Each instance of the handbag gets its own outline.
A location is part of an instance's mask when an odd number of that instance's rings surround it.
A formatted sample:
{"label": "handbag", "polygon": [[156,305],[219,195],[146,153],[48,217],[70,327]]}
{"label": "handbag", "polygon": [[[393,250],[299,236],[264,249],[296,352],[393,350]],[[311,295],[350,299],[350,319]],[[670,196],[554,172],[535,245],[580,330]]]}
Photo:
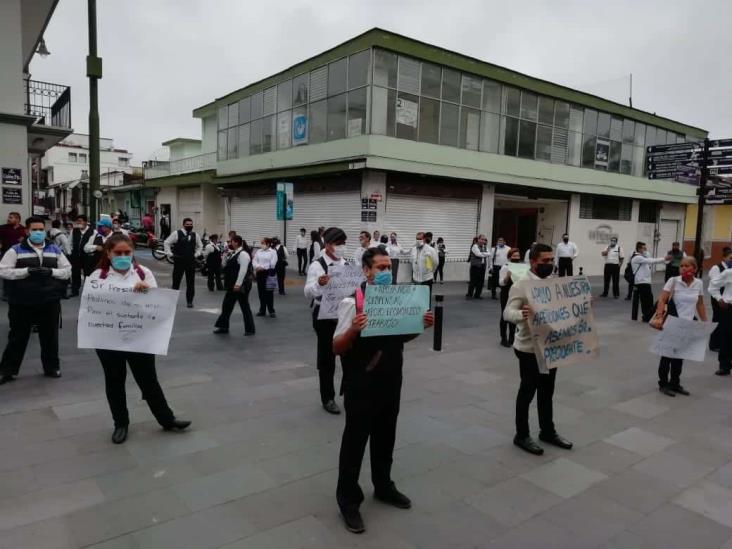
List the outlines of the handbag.
{"label": "handbag", "polygon": [[278,283],[275,269],[269,269],[267,275],[265,283],[265,289],[269,291],[270,290],[274,291],[278,289]]}
{"label": "handbag", "polygon": [[665,322],[670,313],[676,313],[675,306],[672,302],[674,294],[676,279],[674,278],[669,298],[666,303],[664,310],[659,313],[658,306],[648,324],[653,328],[661,331]]}

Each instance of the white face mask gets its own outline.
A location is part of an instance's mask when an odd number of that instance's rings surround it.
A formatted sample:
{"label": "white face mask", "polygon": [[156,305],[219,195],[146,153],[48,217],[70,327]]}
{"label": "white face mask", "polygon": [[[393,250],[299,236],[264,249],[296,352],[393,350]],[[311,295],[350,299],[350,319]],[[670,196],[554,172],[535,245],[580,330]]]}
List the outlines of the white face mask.
{"label": "white face mask", "polygon": [[346,254],[346,245],[344,244],[342,245],[338,245],[334,246],[333,251],[333,255],[338,259],[342,259]]}
{"label": "white face mask", "polygon": [[416,240],[416,246],[418,247],[422,247],[424,245],[424,241],[422,240]]}

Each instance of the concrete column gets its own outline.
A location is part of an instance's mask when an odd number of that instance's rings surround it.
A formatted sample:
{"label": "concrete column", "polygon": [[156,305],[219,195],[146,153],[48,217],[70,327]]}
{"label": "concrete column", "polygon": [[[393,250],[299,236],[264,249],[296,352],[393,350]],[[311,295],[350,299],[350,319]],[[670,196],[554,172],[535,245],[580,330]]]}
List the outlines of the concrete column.
{"label": "concrete column", "polygon": [[480,207],[477,225],[477,234],[485,234],[489,243],[493,242],[492,230],[493,226],[495,202],[495,188],[493,184],[482,184],[482,194],[480,203]]}
{"label": "concrete column", "polygon": [[377,193],[381,195],[382,200],[377,203],[376,218],[376,222],[361,222],[361,228],[368,231],[373,234],[374,230],[379,230],[382,234],[387,229],[388,225],[386,217],[386,172],[371,170],[365,170],[363,173],[361,191],[361,198],[369,198],[372,194]]}

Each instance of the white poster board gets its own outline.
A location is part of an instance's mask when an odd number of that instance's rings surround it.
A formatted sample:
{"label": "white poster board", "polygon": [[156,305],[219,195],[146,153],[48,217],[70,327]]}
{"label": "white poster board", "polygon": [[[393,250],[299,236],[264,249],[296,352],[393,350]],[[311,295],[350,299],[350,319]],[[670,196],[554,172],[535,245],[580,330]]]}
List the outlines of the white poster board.
{"label": "white poster board", "polygon": [[659,331],[650,347],[650,351],[656,355],[699,362],[704,362],[709,337],[715,326],[710,322],[700,322],[684,319],[669,315],[663,325],[663,330]]}
{"label": "white poster board", "polygon": [[331,319],[338,319],[337,311],[338,305],[344,298],[353,295],[357,287],[364,281],[363,269],[354,265],[347,264],[345,265],[333,265],[329,267],[328,274],[330,277],[328,284],[324,287],[318,315],[318,320]]}
{"label": "white poster board", "polygon": [[179,291],[175,290],[154,288],[144,292],[132,292],[131,288],[114,287],[106,284],[97,285],[89,282],[85,284],[80,303],[78,321],[78,348],[101,349],[167,355],[169,343],[172,331]]}

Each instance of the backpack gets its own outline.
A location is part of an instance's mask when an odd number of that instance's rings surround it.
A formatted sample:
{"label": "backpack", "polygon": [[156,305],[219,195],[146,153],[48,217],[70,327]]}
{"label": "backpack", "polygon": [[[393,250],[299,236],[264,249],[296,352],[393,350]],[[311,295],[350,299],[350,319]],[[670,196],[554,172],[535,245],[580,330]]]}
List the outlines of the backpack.
{"label": "backpack", "polygon": [[639,266],[634,272],[632,268],[632,260],[636,255],[640,255],[635,251],[631,256],[631,257],[625,269],[624,273],[624,277],[626,281],[630,284],[634,283],[635,276],[642,265]]}
{"label": "backpack", "polygon": [[282,262],[286,267],[288,264],[285,253],[284,248],[284,246],[280,245],[280,246],[276,251],[278,259],[278,262]]}

